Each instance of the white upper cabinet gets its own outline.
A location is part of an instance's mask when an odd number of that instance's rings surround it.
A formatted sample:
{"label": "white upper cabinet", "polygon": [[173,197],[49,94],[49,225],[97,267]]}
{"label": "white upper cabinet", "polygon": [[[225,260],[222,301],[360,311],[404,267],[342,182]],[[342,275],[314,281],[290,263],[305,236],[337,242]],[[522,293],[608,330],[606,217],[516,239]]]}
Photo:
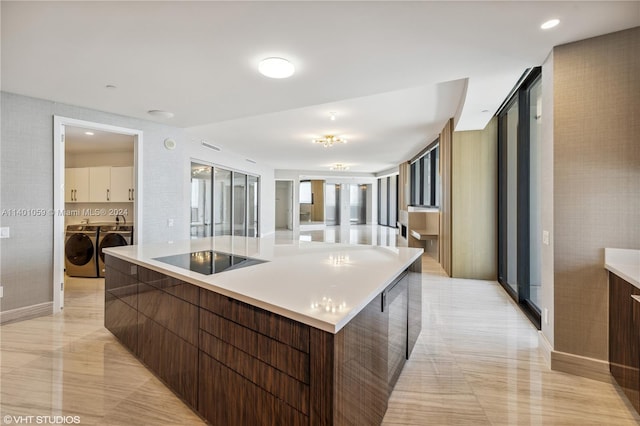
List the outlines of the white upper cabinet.
{"label": "white upper cabinet", "polygon": [[91,167],[89,170],[89,202],[106,202],[111,201],[110,187],[111,167]]}
{"label": "white upper cabinet", "polygon": [[65,171],[65,202],[89,202],[89,168],[67,168]]}
{"label": "white upper cabinet", "polygon": [[101,167],[69,168],[65,169],[65,202],[134,202],[134,182],[133,167],[128,166],[126,167]]}
{"label": "white upper cabinet", "polygon": [[111,201],[116,202],[130,202],[134,200],[133,167],[111,167],[110,183],[111,193]]}

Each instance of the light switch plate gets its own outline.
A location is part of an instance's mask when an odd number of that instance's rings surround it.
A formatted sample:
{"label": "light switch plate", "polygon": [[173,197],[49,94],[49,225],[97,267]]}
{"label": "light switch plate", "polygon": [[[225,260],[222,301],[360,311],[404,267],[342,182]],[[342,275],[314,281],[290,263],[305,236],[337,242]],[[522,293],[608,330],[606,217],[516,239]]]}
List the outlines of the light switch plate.
{"label": "light switch plate", "polygon": [[3,298],[3,286],[0,286],[0,298]]}
{"label": "light switch plate", "polygon": [[0,238],[10,238],[10,228],[8,227],[0,227]]}
{"label": "light switch plate", "polygon": [[548,245],[549,245],[549,231],[545,230],[543,230],[542,236],[542,240],[543,244]]}

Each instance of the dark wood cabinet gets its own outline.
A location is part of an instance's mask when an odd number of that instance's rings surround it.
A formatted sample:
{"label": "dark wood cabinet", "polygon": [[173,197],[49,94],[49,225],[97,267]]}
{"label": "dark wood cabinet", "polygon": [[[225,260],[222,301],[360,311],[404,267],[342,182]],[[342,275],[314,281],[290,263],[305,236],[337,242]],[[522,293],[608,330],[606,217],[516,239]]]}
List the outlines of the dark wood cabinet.
{"label": "dark wood cabinet", "polygon": [[390,394],[421,330],[421,264],[419,259],[352,319],[336,334],[324,331],[260,308],[106,255],[105,326],[173,391],[210,423],[216,425],[256,424],[265,425],[377,425],[382,422]]}
{"label": "dark wood cabinet", "polygon": [[634,299],[632,295],[640,296],[640,290],[620,277],[610,272],[609,277],[609,327],[610,331],[609,342],[609,352],[610,372],[622,389],[636,410],[640,412],[640,302]]}

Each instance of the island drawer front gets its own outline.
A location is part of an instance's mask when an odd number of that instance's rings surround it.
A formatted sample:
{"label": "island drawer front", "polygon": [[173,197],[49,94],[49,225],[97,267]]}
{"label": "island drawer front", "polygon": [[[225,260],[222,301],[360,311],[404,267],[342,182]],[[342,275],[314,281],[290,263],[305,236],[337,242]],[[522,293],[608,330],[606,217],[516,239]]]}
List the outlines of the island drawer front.
{"label": "island drawer front", "polygon": [[309,384],[309,355],[292,347],[221,317],[203,309],[200,312],[200,328],[208,333],[274,367],[292,377],[304,383]]}
{"label": "island drawer front", "polygon": [[182,339],[163,326],[139,313],[139,357],[153,372],[190,405],[195,408],[197,404],[198,378],[198,348]]}
{"label": "island drawer front", "polygon": [[138,267],[138,281],[151,285],[172,295],[195,305],[199,305],[199,287],[172,277],[163,274],[143,267]]}
{"label": "island drawer front", "polygon": [[281,316],[250,305],[205,289],[200,288],[200,306],[205,309],[225,318],[293,347],[306,353],[309,353],[309,331],[310,327]]}
{"label": "island drawer front", "polygon": [[120,299],[125,303],[126,303],[134,309],[137,309],[137,305],[138,283],[135,275],[128,275],[111,268],[105,278],[105,294],[110,294]]}
{"label": "island drawer front", "polygon": [[138,266],[136,265],[105,253],[105,266],[119,271],[127,275],[137,276],[137,270]]}
{"label": "island drawer front", "polygon": [[278,426],[285,425],[289,426],[309,425],[309,418],[280,399],[276,397],[214,359],[203,352],[200,352],[199,361],[200,370],[198,399],[198,411],[210,424],[218,426],[253,425]]}
{"label": "island drawer front", "polygon": [[198,346],[198,307],[149,285],[139,282],[138,307],[139,312],[149,318],[166,328],[193,345]]}
{"label": "island drawer front", "polygon": [[138,356],[138,315],[137,310],[121,300],[107,292],[105,298],[104,326],[128,349]]}
{"label": "island drawer front", "polygon": [[250,355],[201,330],[200,335],[200,350],[206,354],[251,382],[258,387],[282,400],[297,410],[307,415],[309,411],[309,385],[303,383]]}

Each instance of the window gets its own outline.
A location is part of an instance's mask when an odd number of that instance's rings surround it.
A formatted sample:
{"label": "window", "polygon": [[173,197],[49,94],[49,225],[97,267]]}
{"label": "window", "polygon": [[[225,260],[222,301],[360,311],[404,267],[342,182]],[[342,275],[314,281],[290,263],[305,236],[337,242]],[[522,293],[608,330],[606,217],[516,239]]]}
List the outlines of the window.
{"label": "window", "polygon": [[384,226],[397,227],[398,193],[398,175],[393,175],[391,176],[378,179],[378,224]]}
{"label": "window", "polygon": [[410,169],[411,195],[411,206],[435,207],[439,206],[440,196],[439,156],[439,145],[437,139],[422,153],[412,161]]}
{"label": "window", "polygon": [[312,204],[313,202],[312,197],[311,182],[309,181],[301,181],[300,184],[300,189],[299,202],[302,204]]}
{"label": "window", "polygon": [[258,225],[259,219],[259,177],[208,165],[192,163],[191,168],[191,237],[194,238],[223,235],[233,235],[257,237],[259,233]]}

